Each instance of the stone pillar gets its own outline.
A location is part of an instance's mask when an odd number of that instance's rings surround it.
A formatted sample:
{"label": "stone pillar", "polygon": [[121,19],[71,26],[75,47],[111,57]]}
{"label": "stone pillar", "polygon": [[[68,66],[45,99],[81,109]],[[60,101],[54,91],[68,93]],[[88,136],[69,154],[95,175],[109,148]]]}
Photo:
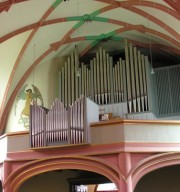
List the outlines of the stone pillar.
{"label": "stone pillar", "polygon": [[128,153],[123,152],[118,155],[118,161],[119,167],[124,177],[120,179],[119,186],[120,192],[133,192],[132,186],[132,182],[131,177],[128,177],[129,172],[130,174],[131,168],[131,155],[132,154]]}

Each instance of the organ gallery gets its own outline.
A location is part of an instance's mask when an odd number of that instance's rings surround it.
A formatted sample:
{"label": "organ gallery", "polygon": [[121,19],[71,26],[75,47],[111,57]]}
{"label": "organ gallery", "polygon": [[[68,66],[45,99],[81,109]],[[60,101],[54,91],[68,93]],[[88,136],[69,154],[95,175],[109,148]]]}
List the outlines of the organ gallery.
{"label": "organ gallery", "polygon": [[[125,54],[123,58],[119,57],[117,61],[103,48],[99,47],[95,54],[89,61],[89,63],[80,62],[77,45],[64,64],[59,72],[59,97],[53,103],[50,109],[43,108],[34,103],[31,108],[30,128],[31,134],[31,147],[35,148],[47,146],[81,144],[87,144],[91,142],[90,133],[90,124],[99,121],[99,117],[103,120],[109,120],[109,117],[113,118],[138,119],[156,119],[166,114],[166,115],[174,113],[179,110],[177,104],[179,101],[179,85],[168,87],[169,83],[177,84],[179,76],[179,66],[172,66],[167,68],[157,69],[155,74],[150,73],[152,65],[149,61],[147,56],[141,53],[141,51],[126,40],[124,41],[125,49]],[[170,100],[170,94],[174,94],[175,100]],[[110,116],[101,116],[104,114],[108,114]]]}
{"label": "organ gallery", "polygon": [[31,109],[30,132],[31,130],[31,147],[35,148],[40,147],[57,145],[61,144],[64,145],[90,143],[90,123],[99,121],[100,107],[111,107],[108,112],[112,114],[112,108],[118,109],[123,113],[145,112],[149,111],[148,83],[149,69],[149,64],[147,56],[145,56],[135,47],[134,47],[125,40],[125,59],[119,58],[115,64],[113,58],[106,50],[101,47],[99,47],[94,57],[87,64],[79,61],[78,48],[76,47],[62,67],[59,73],[59,98],[54,101],[50,109],[45,109],[34,103]]}

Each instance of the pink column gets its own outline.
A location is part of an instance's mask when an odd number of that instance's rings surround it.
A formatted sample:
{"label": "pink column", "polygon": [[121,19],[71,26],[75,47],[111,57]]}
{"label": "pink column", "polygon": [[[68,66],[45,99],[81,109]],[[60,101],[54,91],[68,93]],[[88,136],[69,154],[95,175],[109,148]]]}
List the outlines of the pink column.
{"label": "pink column", "polygon": [[[130,176],[129,178],[128,175],[130,173],[131,167],[131,154],[129,153],[120,153],[118,157],[118,161],[119,167],[121,171],[124,176],[124,180],[123,178],[120,179],[119,186],[120,192],[133,192],[132,185],[132,181]],[[128,180],[127,178],[128,177]]]}
{"label": "pink column", "polygon": [[5,186],[7,187],[3,188],[3,192],[14,192],[8,187],[10,186]]}
{"label": "pink column", "polygon": [[[4,172],[4,176],[3,181],[5,182],[12,171],[12,167],[10,162],[6,161],[4,161],[3,166]],[[4,189],[3,187],[3,192],[13,192],[11,191],[10,190],[8,183],[5,187]]]}

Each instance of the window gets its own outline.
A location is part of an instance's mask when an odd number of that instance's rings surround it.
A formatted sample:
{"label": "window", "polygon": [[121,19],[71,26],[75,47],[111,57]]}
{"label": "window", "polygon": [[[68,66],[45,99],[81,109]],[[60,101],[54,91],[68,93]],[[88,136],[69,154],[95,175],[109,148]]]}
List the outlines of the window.
{"label": "window", "polygon": [[107,183],[105,184],[99,184],[96,190],[97,192],[102,191],[117,191],[118,190],[115,184],[113,183]]}

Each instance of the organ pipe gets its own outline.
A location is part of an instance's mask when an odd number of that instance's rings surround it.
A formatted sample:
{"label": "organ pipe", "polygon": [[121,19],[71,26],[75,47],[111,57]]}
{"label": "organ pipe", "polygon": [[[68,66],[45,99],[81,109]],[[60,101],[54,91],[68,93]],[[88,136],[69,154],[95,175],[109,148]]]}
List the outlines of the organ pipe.
{"label": "organ pipe", "polygon": [[103,73],[104,77],[104,83],[103,81],[104,87],[104,100],[105,98],[104,103],[107,104],[107,69],[106,56],[106,52],[103,48],[103,71],[104,75]]}
{"label": "organ pipe", "polygon": [[67,95],[68,91],[68,82],[67,84],[68,80],[68,75],[67,66],[67,62],[65,62],[65,94],[64,99],[65,103],[64,101],[66,107],[68,103]]}
{"label": "organ pipe", "polygon": [[[92,115],[88,117],[87,112],[88,103],[86,97],[82,97],[77,100],[71,105],[67,107],[58,99],[54,101],[51,107],[48,111],[43,108],[35,103],[31,106],[30,125],[31,135],[31,147],[34,148],[54,145],[59,144],[77,144],[90,142],[88,140],[87,130],[89,127],[88,122],[90,121],[86,119],[92,119]],[[97,107],[94,113],[98,114],[97,111]],[[97,114],[97,118],[93,121],[97,121],[98,115]],[[92,108],[93,103],[90,103],[90,104]]]}
{"label": "organ pipe", "polygon": [[71,61],[70,59],[71,67],[70,66],[71,74],[71,100],[72,98],[71,102],[72,104],[75,100],[75,96],[74,81],[74,74],[75,76],[74,71],[75,68],[74,63],[74,54],[72,51],[71,56]]}
{"label": "organ pipe", "polygon": [[139,85],[138,80],[139,74],[138,67],[137,54],[137,50],[135,46],[133,49],[134,60],[134,64],[135,76],[135,89],[136,93],[135,91],[136,95],[136,112],[139,112],[140,110],[139,99],[138,99],[140,95]]}
{"label": "organ pipe", "polygon": [[135,79],[134,68],[134,64],[133,49],[132,45],[130,42],[129,47],[130,63],[130,71],[131,87],[131,93],[132,97],[131,95],[132,103],[131,102],[132,106],[132,111],[135,112],[136,112],[136,106],[135,108],[136,104],[136,99],[135,84]]}
{"label": "organ pipe", "polygon": [[110,85],[110,102],[113,103],[114,103],[114,98],[113,94],[114,94],[113,79],[113,61],[112,57],[109,57],[109,69],[110,73],[109,71],[110,75],[109,73]]}
{"label": "organ pipe", "polygon": [[67,104],[72,103],[71,96],[71,90],[70,92],[71,88],[71,66],[70,57],[68,57],[68,63],[66,64],[68,64],[67,68],[67,72],[68,86],[68,100]]}
{"label": "organ pipe", "polygon": [[106,56],[107,68],[107,95],[108,101],[106,102],[110,103],[111,102],[110,95],[110,86],[111,88],[110,83],[110,64],[109,55],[107,52]]}
{"label": "organ pipe", "polygon": [[147,80],[149,77],[147,73],[147,66],[145,61],[145,57],[139,50],[126,40],[125,41],[125,59],[119,58],[116,63],[113,61],[113,57],[108,53],[101,47],[97,50],[94,57],[90,60],[90,64],[80,63],[79,61],[78,50],[77,45],[73,52],[67,59],[67,61],[61,69],[59,73],[59,77],[60,99],[65,105],[66,108],[82,96],[89,97],[95,102],[99,105],[123,102],[127,102],[127,108],[129,113],[136,112],[141,112],[150,110],[149,108]]}
{"label": "organ pipe", "polygon": [[76,101],[79,97],[79,93],[78,92],[79,88],[78,83],[79,68],[78,53],[78,49],[76,45],[75,50],[75,56],[74,54],[75,60],[75,85],[76,95],[75,99]]}
{"label": "organ pipe", "polygon": [[143,98],[143,93],[144,95],[143,90],[143,86],[142,71],[141,58],[141,54],[139,50],[138,52],[138,61],[139,75],[139,80],[140,94],[139,99],[140,97],[140,111],[144,111]]}
{"label": "organ pipe", "polygon": [[149,111],[149,105],[150,107],[148,94],[149,90],[147,80],[149,77],[147,72],[150,64],[146,62],[146,58],[137,48],[125,41],[125,59],[118,58],[117,62],[113,62],[113,57],[102,48],[98,49],[94,57],[90,60],[90,64],[80,63],[79,61],[78,50],[76,46],[75,49],[67,59],[59,72],[59,99],[56,99],[48,113],[36,105],[31,109],[31,136],[32,134],[31,143],[32,147],[41,147],[50,143],[58,142],[72,144],[82,143],[86,141],[87,137],[86,123],[85,119],[86,117],[85,113],[86,107],[83,98],[88,97],[99,105],[118,103],[122,102],[126,102],[128,113]]}

